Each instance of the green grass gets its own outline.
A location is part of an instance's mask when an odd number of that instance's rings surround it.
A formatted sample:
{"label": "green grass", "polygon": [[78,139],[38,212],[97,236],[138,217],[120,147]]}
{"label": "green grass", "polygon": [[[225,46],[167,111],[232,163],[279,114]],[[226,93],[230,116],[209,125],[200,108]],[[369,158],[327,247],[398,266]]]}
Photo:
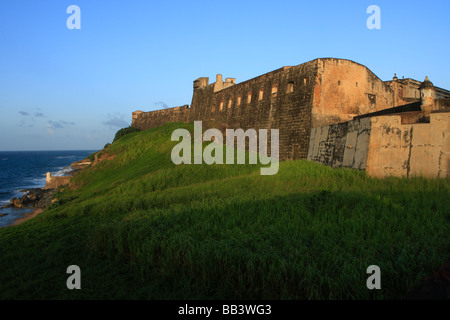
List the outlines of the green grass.
{"label": "green grass", "polygon": [[[259,165],[173,165],[170,159],[171,149],[177,143],[169,141],[172,131],[180,126],[193,130],[193,125],[178,123],[126,135],[111,145],[106,152],[112,159],[81,171],[73,180],[77,190],[66,189],[58,195],[58,202],[37,217],[17,226],[0,229],[0,298],[6,299],[403,299],[416,283],[449,258],[450,247],[449,212],[449,179],[400,178],[378,179],[368,178],[364,172],[344,169],[334,169],[306,161],[288,161],[280,163],[279,173],[273,176],[260,176]],[[66,289],[67,267],[73,263],[81,268],[81,290]],[[381,268],[382,290],[368,290],[366,268],[374,264]]]}

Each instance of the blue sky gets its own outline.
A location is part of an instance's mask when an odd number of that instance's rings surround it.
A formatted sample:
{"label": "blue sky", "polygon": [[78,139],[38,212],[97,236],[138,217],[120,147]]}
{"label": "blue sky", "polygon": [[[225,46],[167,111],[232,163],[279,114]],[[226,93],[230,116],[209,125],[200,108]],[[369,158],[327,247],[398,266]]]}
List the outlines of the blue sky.
{"label": "blue sky", "polygon": [[[283,1],[248,0],[232,1],[157,1],[131,0],[125,1],[49,0],[43,1],[5,0],[0,2],[0,150],[51,150],[100,149],[114,138],[115,131],[131,124],[131,113],[136,110],[146,111],[192,103],[192,81],[201,76],[210,77],[210,82],[214,82],[216,74],[236,78],[241,82],[286,65],[296,65],[321,57],[332,57],[349,59],[365,65],[383,80],[391,80],[394,73],[422,81],[426,75],[437,86],[450,89],[449,66],[450,2],[446,0],[436,1],[353,1]],[[369,5],[378,5],[381,10],[381,30],[369,30],[365,24],[370,15],[366,11]],[[81,30],[68,30],[66,22],[70,15],[65,12],[71,4],[81,8]]]}

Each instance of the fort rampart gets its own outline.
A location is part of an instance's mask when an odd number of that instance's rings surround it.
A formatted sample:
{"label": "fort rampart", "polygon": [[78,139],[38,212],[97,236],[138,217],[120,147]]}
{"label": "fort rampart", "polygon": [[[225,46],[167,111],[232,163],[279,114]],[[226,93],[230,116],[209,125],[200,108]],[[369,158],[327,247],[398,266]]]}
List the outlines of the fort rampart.
{"label": "fort rampart", "polygon": [[308,155],[307,159],[334,167],[342,167],[360,169],[365,169],[370,176],[381,177],[389,176],[406,177],[420,176],[446,178],[450,177],[450,112],[436,112],[430,113],[430,123],[416,122],[423,117],[423,112],[406,112],[408,113],[369,117],[312,129]]}
{"label": "fort rampart", "polygon": [[200,78],[194,81],[194,92],[190,107],[185,106],[148,112],[137,111],[133,113],[133,126],[141,130],[159,126],[166,122],[189,122],[200,120],[208,123],[204,128],[212,127],[223,129],[229,128],[280,129],[280,159],[303,159],[307,157],[310,132],[311,128],[338,122],[351,120],[354,116],[393,107],[395,91],[364,66],[349,60],[328,58],[318,59],[296,66],[284,67],[249,80],[236,84],[235,78],[228,78],[223,81],[221,75],[217,76],[215,83],[209,84],[209,78]]}
{"label": "fort rampart", "polygon": [[[429,90],[422,85],[428,81],[422,83],[411,79],[399,79],[395,76],[393,80],[384,82],[365,66],[349,60],[326,58],[313,60],[296,66],[284,67],[237,84],[235,78],[222,79],[222,75],[217,75],[216,82],[209,84],[209,78],[202,77],[194,81],[191,105],[146,112],[138,111],[133,112],[132,126],[142,130],[160,126],[167,122],[185,122],[202,121],[204,130],[211,128],[221,129],[224,134],[226,129],[279,129],[279,156],[281,160],[296,159],[308,159],[335,166],[345,166],[370,170],[376,175],[375,164],[370,162],[369,139],[375,147],[374,136],[366,133],[375,127],[371,119],[359,118],[368,114],[379,115],[410,111],[422,111],[427,108],[428,116],[431,110],[448,110],[449,104],[450,92],[440,88]],[[441,98],[434,103],[437,96]],[[354,150],[356,144],[361,146]]]}

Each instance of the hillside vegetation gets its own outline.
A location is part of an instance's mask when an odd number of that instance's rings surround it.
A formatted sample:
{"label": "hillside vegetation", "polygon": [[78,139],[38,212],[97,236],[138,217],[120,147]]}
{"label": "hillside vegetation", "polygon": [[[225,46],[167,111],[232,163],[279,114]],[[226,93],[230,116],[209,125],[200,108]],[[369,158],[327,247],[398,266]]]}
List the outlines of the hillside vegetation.
{"label": "hillside vegetation", "polygon": [[[0,299],[399,299],[404,298],[417,282],[449,258],[450,246],[449,180],[388,178],[384,180],[369,178],[361,171],[331,168],[305,161],[288,161],[280,163],[278,174],[271,176],[260,176],[259,165],[174,165],[170,158],[172,148],[177,142],[170,141],[172,130],[183,127],[193,131],[193,125],[177,123],[150,130],[128,134],[115,141],[102,155],[104,161],[83,170],[72,179],[72,188],[67,188],[58,195],[58,201],[40,215],[19,225],[0,229]],[[377,264],[381,270],[382,290],[368,290],[366,268]],[[66,268],[77,264],[81,270],[81,290],[68,290]]]}

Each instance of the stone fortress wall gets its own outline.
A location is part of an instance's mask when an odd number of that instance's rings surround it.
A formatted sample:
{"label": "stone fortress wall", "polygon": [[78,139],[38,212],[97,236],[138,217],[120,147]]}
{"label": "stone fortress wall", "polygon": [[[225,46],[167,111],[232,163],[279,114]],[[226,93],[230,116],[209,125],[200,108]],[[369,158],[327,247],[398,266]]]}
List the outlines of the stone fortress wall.
{"label": "stone fortress wall", "polygon": [[410,113],[395,114],[391,115],[369,117],[312,129],[308,155],[308,160],[317,162],[337,168],[342,167],[365,170],[369,176],[380,177],[392,176],[403,177],[409,177],[418,176],[446,178],[450,177],[450,112],[432,112],[430,116],[430,123],[424,123],[413,121]]}
{"label": "stone fortress wall", "polygon": [[[353,61],[331,58],[314,60],[295,66],[284,67],[237,84],[235,78],[222,79],[222,75],[217,75],[216,82],[209,84],[209,78],[202,77],[194,80],[194,90],[191,105],[147,112],[135,111],[132,117],[132,126],[142,130],[160,126],[167,122],[191,122],[199,120],[203,121],[203,129],[216,128],[225,132],[226,128],[235,129],[279,129],[280,139],[280,160],[307,159],[338,167],[343,166],[364,169],[371,167],[367,162],[370,149],[368,143],[376,136],[370,136],[371,119],[365,119],[366,115],[393,114],[397,112],[421,112],[422,100],[432,104],[428,113],[428,123],[430,118],[429,113],[437,109],[443,111],[449,110],[450,91],[433,87],[432,96],[422,97],[420,89],[422,83],[412,79],[399,79],[395,76],[393,80],[384,82],[366,67]],[[354,149],[357,160],[350,165],[350,151],[354,141],[366,141],[367,149]],[[342,131],[333,139],[333,130]],[[425,117],[422,113],[420,117],[411,116],[416,121]],[[338,150],[340,145],[343,149],[336,153],[328,148]],[[347,145],[347,133],[351,136]],[[325,134],[326,129],[331,136]],[[328,149],[324,151],[326,145]]]}

